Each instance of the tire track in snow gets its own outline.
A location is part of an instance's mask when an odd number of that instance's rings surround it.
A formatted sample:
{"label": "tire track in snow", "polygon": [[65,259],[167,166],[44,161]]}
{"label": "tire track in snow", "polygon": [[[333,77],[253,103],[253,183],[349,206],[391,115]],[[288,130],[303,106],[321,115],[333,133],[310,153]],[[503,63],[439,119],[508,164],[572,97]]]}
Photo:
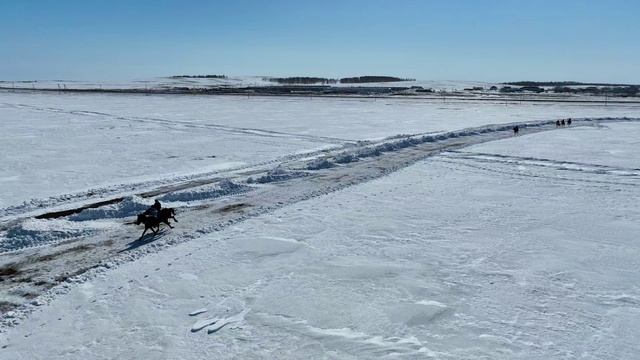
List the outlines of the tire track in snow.
{"label": "tire track in snow", "polygon": [[563,161],[541,158],[516,156],[500,154],[462,151],[451,151],[450,154],[444,154],[440,156],[456,159],[466,159],[480,162],[509,164],[514,165],[524,165],[542,167],[554,168],[558,170],[582,172],[587,173],[613,175],[625,177],[636,177],[640,176],[640,168],[630,168],[578,162]]}
{"label": "tire track in snow", "polygon": [[236,127],[218,124],[204,123],[196,123],[188,121],[171,120],[153,117],[129,116],[125,116],[93,111],[77,110],[67,110],[59,108],[47,107],[41,107],[24,104],[19,104],[3,103],[4,106],[16,108],[22,108],[39,111],[69,114],[71,115],[90,116],[94,117],[97,116],[106,117],[119,120],[147,123],[154,123],[163,125],[172,128],[178,125],[191,128],[210,129],[236,134],[275,138],[287,138],[315,142],[339,144],[348,143],[354,143],[354,140],[323,136],[317,136],[291,133],[244,127]]}
{"label": "tire track in snow", "polygon": [[[568,182],[571,183],[579,182],[587,184],[602,185],[610,185],[636,187],[640,185],[639,183],[599,180],[583,179],[572,177],[553,176],[541,174],[528,173],[517,171],[500,170],[500,169],[479,165],[477,163],[461,161],[457,159],[449,159],[445,156],[438,158],[434,158],[433,161],[443,163],[455,165],[455,169],[460,170],[464,167],[465,168],[477,170],[487,173],[506,175],[510,178],[530,179],[534,178],[541,179],[545,181]],[[556,169],[560,171],[565,169]]]}

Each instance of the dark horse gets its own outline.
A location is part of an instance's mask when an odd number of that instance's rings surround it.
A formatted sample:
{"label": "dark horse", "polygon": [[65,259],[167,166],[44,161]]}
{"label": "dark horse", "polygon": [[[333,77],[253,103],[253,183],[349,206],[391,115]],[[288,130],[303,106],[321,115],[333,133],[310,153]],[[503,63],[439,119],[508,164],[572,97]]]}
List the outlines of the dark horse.
{"label": "dark horse", "polygon": [[[145,228],[140,238],[142,238],[147,231],[147,230],[151,229],[155,236],[159,230],[160,222],[159,218],[141,213],[142,214],[138,214],[137,219],[135,223],[137,225],[144,224]],[[155,227],[156,229],[153,228]]]}
{"label": "dark horse", "polygon": [[159,230],[160,223],[166,223],[170,228],[174,228],[170,225],[169,219],[173,219],[175,222],[179,222],[175,217],[175,210],[172,208],[163,208],[157,213],[157,217],[146,212],[138,215],[135,224],[137,225],[144,224],[145,228],[140,238],[142,238],[150,228],[155,236]]}
{"label": "dark horse", "polygon": [[169,219],[173,219],[175,222],[179,222],[178,221],[175,217],[175,212],[174,208],[162,208],[159,213],[158,220],[159,218],[159,222],[162,222],[166,224],[171,228],[173,228],[169,222]]}

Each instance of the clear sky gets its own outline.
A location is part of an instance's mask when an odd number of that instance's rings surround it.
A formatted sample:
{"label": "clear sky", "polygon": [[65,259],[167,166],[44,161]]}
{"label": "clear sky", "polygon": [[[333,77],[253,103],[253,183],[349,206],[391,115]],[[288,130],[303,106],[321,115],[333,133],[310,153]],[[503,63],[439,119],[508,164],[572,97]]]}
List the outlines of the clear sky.
{"label": "clear sky", "polygon": [[527,80],[565,80],[640,83],[640,0],[334,0],[173,0],[77,0],[0,0],[0,80],[37,79],[118,80],[180,74],[203,74],[301,76],[308,75],[333,77],[363,75],[390,75],[429,80],[469,80],[492,81]]}

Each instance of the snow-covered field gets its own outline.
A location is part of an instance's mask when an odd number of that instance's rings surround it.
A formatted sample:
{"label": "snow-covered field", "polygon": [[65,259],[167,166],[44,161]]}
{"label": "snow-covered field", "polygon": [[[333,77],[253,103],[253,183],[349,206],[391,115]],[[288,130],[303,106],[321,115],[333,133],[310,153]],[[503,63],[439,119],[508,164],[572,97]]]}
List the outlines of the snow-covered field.
{"label": "snow-covered field", "polygon": [[[640,231],[639,122],[606,123],[595,126],[564,128],[488,142],[438,154],[386,176],[258,215],[220,230],[193,236],[191,240],[97,274],[80,284],[70,284],[48,304],[40,307],[21,323],[0,335],[1,359],[110,359],[114,358],[167,359],[231,358],[326,359],[428,358],[449,359],[635,359],[640,352],[637,337],[640,332],[640,289],[637,280],[640,252],[636,234]],[[288,122],[325,128],[323,136],[362,138],[460,128],[473,125],[535,118],[598,115],[634,116],[634,109],[585,108],[561,106],[486,107],[471,105],[448,111],[451,116],[444,121],[443,105],[347,103],[361,113],[361,126],[345,117],[343,123],[355,129],[348,132],[330,127],[332,119],[318,125],[315,100],[307,102],[309,117],[287,116]],[[264,129],[279,122],[276,109],[303,107],[292,100],[262,100]],[[221,106],[249,106],[237,99],[211,100]],[[187,212],[174,232],[195,222]],[[388,133],[380,133],[373,124],[387,118]],[[206,123],[209,116],[205,112],[190,116],[195,123]],[[132,105],[125,110],[133,117],[145,111]],[[252,127],[258,119],[249,117],[237,126]],[[340,170],[349,175],[349,166],[326,171],[325,178]],[[400,159],[382,156],[371,166]],[[77,109],[53,98],[59,108]],[[320,178],[299,181],[313,187]],[[354,171],[368,168],[364,159]],[[158,100],[156,107],[175,108]],[[286,185],[264,185],[263,191]],[[107,111],[94,104],[94,111]]]}
{"label": "snow-covered field", "polygon": [[[640,352],[635,340],[640,329],[640,288],[635,280],[640,248],[635,242],[640,218],[640,105],[605,106],[546,103],[450,102],[427,100],[104,94],[71,94],[0,92],[0,313],[0,359],[165,358],[353,358],[630,359]],[[129,224],[155,198],[178,209],[179,224],[155,237],[137,239],[142,229]],[[47,220],[32,217],[105,201],[111,202]],[[571,117],[578,120],[570,127],[557,129],[549,120]],[[512,137],[510,126],[488,125],[518,123],[523,136]]]}
{"label": "snow-covered field", "polygon": [[[264,76],[231,76],[225,79],[207,78],[183,78],[161,77],[129,80],[93,81],[51,80],[13,81],[0,81],[0,87],[30,89],[107,89],[158,89],[176,87],[203,88],[218,87],[279,86],[277,82],[268,81]],[[368,86],[393,87],[403,87],[420,86],[437,90],[459,90],[476,86],[489,87],[500,84],[472,81],[429,81],[416,80],[412,81],[372,83],[331,84],[331,86],[347,87]]]}
{"label": "snow-covered field", "polygon": [[62,94],[0,92],[0,150],[3,155],[0,170],[0,213],[9,214],[70,198],[79,193],[97,196],[143,189],[197,174],[225,171],[269,162],[284,156],[351,144],[358,140],[378,139],[397,135],[448,131],[486,124],[551,119],[566,117],[640,116],[640,105],[601,106],[570,104],[552,104],[448,103],[437,101],[391,99],[357,99],[252,97],[171,95],[167,96],[85,94],[80,95]]}

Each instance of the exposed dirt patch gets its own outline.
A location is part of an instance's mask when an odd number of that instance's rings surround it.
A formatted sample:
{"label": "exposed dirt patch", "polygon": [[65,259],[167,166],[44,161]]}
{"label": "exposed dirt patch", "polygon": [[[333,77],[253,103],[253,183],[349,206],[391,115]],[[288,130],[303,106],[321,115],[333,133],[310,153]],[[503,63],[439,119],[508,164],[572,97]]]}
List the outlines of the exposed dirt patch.
{"label": "exposed dirt patch", "polygon": [[17,305],[13,303],[5,301],[0,301],[0,313],[4,313],[9,311],[15,308]]}
{"label": "exposed dirt patch", "polygon": [[251,205],[246,203],[236,203],[238,204],[233,204],[227,205],[219,209],[218,211],[222,213],[226,213],[236,211],[242,210],[248,207],[251,207]]}
{"label": "exposed dirt patch", "polygon": [[20,272],[17,267],[16,264],[8,264],[8,265],[1,267],[0,268],[0,278],[9,277],[19,274]]}
{"label": "exposed dirt patch", "polygon": [[44,262],[53,260],[62,255],[73,253],[78,253],[90,250],[97,246],[94,244],[83,244],[67,249],[53,253],[41,256],[34,259],[35,262]]}

